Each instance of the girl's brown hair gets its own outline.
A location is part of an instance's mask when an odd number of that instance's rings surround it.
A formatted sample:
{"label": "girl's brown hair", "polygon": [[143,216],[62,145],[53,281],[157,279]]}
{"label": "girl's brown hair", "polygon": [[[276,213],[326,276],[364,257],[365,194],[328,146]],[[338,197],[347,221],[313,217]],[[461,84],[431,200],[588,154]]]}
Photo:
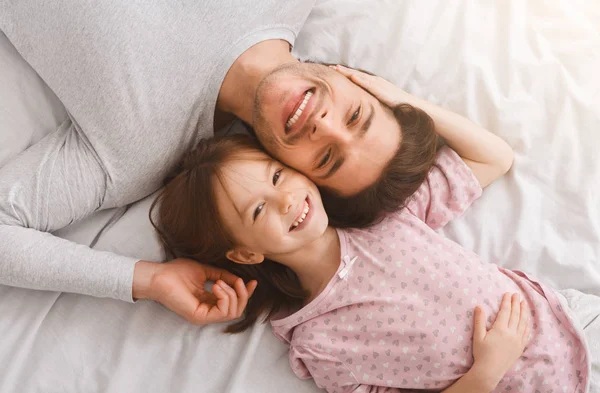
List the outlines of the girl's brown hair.
{"label": "girl's brown hair", "polygon": [[226,332],[234,333],[243,331],[254,324],[256,320],[264,314],[266,321],[282,309],[300,307],[308,294],[302,289],[296,274],[284,265],[268,260],[256,265],[243,265],[232,262],[225,258],[226,252],[234,247],[231,236],[221,224],[216,202],[214,181],[220,179],[223,165],[236,159],[248,159],[247,153],[262,151],[256,139],[245,134],[228,137],[202,140],[196,149],[186,155],[170,176],[165,180],[166,184],[150,208],[150,220],[157,232],[168,256],[189,258],[225,269],[235,274],[247,282],[254,279],[258,281],[258,285],[249,301],[243,318],[227,327]]}
{"label": "girl's brown hair", "polygon": [[407,104],[401,104],[392,109],[395,116],[401,128],[402,137],[399,149],[387,165],[379,179],[372,185],[354,196],[343,197],[328,189],[321,189],[321,194],[324,206],[329,218],[330,225],[340,228],[351,227],[365,227],[377,223],[388,213],[403,209],[406,203],[424,181],[435,160],[436,154],[440,140],[435,130],[433,119],[425,111]]}

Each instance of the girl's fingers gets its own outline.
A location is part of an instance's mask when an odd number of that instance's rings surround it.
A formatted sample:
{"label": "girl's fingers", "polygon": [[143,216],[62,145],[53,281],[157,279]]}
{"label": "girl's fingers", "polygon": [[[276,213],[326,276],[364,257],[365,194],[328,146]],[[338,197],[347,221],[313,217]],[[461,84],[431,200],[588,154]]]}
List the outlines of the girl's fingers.
{"label": "girl's fingers", "polygon": [[381,78],[356,70],[351,69],[340,65],[330,67],[348,78],[356,84],[369,92],[387,105],[390,106],[394,106],[394,102],[398,100],[393,96],[397,91],[397,87]]}
{"label": "girl's fingers", "polygon": [[509,321],[510,317],[511,305],[511,297],[509,293],[505,293],[502,299],[500,309],[496,317],[494,324],[494,326],[498,325],[500,327],[504,327],[508,326]]}
{"label": "girl's fingers", "polygon": [[360,71],[351,69],[340,65],[332,66],[330,67],[339,72],[356,84],[369,92],[386,105],[390,107],[395,107],[401,100],[401,91],[397,86],[386,80],[376,76],[370,75]]}
{"label": "girl's fingers", "polygon": [[522,311],[523,321],[519,326],[519,331],[522,330],[522,334],[523,342],[525,345],[529,342],[531,334],[531,313],[529,307],[523,301],[522,307],[523,307]]}
{"label": "girl's fingers", "polygon": [[349,68],[342,65],[330,65],[330,69],[331,68],[337,71],[343,75],[347,77],[349,77],[355,72],[357,72],[354,70]]}
{"label": "girl's fingers", "polygon": [[519,333],[523,334],[525,330],[529,324],[530,314],[529,309],[525,301],[521,301],[520,306],[520,319],[517,328],[518,333]]}
{"label": "girl's fingers", "polygon": [[507,326],[511,329],[516,329],[518,325],[521,318],[521,303],[519,294],[514,293],[511,298],[511,307],[510,318]]}
{"label": "girl's fingers", "polygon": [[481,307],[477,306],[474,312],[474,330],[473,341],[483,341],[487,333],[486,324],[486,317],[484,312]]}
{"label": "girl's fingers", "polygon": [[523,334],[523,343],[525,346],[529,342],[531,333],[531,327],[528,323]]}

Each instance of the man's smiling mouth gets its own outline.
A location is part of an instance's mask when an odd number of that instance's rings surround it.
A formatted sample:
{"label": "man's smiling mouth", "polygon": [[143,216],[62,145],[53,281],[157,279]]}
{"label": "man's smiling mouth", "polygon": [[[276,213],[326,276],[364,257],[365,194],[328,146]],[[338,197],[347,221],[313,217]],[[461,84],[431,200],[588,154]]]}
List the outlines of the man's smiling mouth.
{"label": "man's smiling mouth", "polygon": [[295,109],[290,115],[285,125],[286,132],[288,132],[292,127],[298,120],[302,114],[308,103],[313,94],[313,90],[311,89],[306,91],[302,100]]}

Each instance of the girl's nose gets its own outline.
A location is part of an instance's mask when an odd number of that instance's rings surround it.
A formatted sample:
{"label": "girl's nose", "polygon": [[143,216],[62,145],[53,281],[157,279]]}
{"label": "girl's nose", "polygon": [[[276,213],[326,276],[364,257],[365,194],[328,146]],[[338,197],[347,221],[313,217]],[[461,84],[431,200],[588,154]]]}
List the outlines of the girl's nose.
{"label": "girl's nose", "polygon": [[294,199],[292,194],[289,192],[284,191],[280,193],[279,202],[279,209],[281,214],[288,214],[293,207],[294,203]]}

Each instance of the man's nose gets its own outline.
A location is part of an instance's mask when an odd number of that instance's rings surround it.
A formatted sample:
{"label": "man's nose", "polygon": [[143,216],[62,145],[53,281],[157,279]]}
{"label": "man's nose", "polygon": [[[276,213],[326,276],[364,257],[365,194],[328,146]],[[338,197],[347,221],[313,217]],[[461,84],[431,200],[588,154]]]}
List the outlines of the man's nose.
{"label": "man's nose", "polygon": [[324,139],[332,139],[337,140],[342,143],[349,142],[351,136],[347,131],[342,121],[336,121],[332,113],[325,111],[322,113],[317,115],[308,134],[310,139],[313,141],[318,141]]}
{"label": "man's nose", "polygon": [[292,193],[285,191],[281,191],[278,196],[278,200],[279,210],[281,214],[288,214],[293,207],[294,205],[294,198]]}

